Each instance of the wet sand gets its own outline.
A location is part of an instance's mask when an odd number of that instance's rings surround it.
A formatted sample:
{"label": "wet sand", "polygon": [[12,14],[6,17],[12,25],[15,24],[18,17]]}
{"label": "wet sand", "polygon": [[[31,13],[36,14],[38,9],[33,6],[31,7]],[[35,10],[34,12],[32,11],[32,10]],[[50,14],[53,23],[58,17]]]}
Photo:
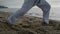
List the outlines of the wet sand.
{"label": "wet sand", "polygon": [[43,26],[45,25],[42,25],[42,18],[35,17],[26,15],[22,16],[21,20],[20,17],[16,22],[15,21],[11,27],[10,27],[6,24],[5,23],[5,22],[7,18],[10,14],[6,12],[0,12],[0,34],[60,34],[60,22],[54,20],[50,20],[50,24],[46,26],[47,25]]}

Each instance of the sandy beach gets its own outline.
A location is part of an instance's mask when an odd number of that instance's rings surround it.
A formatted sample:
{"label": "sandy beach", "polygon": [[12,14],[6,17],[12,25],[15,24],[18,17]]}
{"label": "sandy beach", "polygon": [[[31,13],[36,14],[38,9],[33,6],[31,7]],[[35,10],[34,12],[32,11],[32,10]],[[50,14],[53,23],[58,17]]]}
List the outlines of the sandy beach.
{"label": "sandy beach", "polygon": [[0,10],[0,34],[60,34],[60,22],[54,20],[50,20],[50,24],[46,26],[42,25],[42,18],[35,17],[26,15],[22,16],[22,18],[17,20],[18,21],[14,22],[12,26],[10,28],[9,26],[5,24],[5,22],[7,18],[10,14],[7,12],[1,12]]}

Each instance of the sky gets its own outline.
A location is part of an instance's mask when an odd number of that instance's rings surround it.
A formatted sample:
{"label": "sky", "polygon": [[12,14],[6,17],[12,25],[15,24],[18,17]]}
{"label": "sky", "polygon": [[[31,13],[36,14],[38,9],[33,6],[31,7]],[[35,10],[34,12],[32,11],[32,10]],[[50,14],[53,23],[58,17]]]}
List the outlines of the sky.
{"label": "sky", "polygon": [[[22,5],[24,1],[25,0],[0,0],[0,5],[2,5],[6,6],[10,8],[20,8]],[[53,7],[60,7],[60,0],[45,0]]]}

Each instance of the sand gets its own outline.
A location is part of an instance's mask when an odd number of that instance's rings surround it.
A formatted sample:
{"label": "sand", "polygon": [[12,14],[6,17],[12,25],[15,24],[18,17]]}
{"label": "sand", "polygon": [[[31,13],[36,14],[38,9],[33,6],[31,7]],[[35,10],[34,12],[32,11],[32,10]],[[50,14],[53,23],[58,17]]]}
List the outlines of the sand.
{"label": "sand", "polygon": [[5,24],[6,19],[7,19],[10,14],[7,12],[0,12],[0,34],[60,34],[60,22],[54,20],[50,20],[50,24],[48,25],[42,25],[42,18],[35,17],[26,15],[22,16],[21,20],[20,18],[14,22],[12,26],[10,27],[9,25]]}

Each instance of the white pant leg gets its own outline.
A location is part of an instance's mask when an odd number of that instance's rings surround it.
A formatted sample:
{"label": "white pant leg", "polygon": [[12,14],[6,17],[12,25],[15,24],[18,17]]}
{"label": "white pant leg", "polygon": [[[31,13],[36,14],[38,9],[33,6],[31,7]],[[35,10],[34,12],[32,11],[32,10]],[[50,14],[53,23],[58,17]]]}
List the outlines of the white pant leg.
{"label": "white pant leg", "polygon": [[7,21],[10,23],[14,22],[19,16],[23,16],[26,12],[34,6],[34,1],[36,0],[25,0],[23,5],[22,8],[17,11],[9,17],[8,17]]}
{"label": "white pant leg", "polygon": [[37,5],[38,7],[42,9],[43,13],[43,22],[49,23],[49,15],[51,6],[50,8],[50,6],[45,0],[41,0]]}

